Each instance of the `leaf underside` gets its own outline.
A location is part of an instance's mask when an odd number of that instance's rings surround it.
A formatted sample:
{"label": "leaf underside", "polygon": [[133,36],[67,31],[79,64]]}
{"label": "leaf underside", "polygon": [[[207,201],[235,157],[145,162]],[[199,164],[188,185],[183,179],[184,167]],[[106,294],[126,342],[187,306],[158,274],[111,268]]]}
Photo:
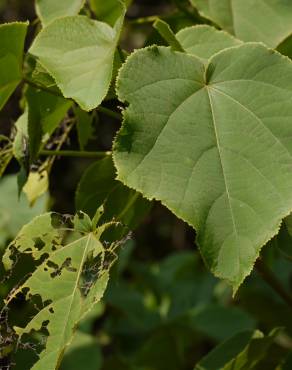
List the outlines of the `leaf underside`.
{"label": "leaf underside", "polygon": [[257,43],[249,43],[223,50],[211,58],[207,65],[194,56],[175,52],[163,47],[152,47],[135,52],[127,61],[119,75],[117,87],[120,100],[131,103],[124,113],[124,122],[114,144],[114,159],[120,181],[151,199],[159,200],[177,215],[195,228],[197,232],[197,241],[205,262],[215,275],[230,282],[235,291],[250,272],[262,246],[277,233],[282,219],[289,214],[292,208],[292,146],[290,138],[292,134],[291,118],[292,114],[292,65],[289,60]]}
{"label": "leaf underside", "polygon": [[84,16],[70,16],[57,19],[52,22],[39,33],[30,49],[30,53],[38,58],[39,62],[50,74],[55,79],[56,83],[65,97],[74,99],[80,106],[84,110],[89,111],[97,107],[105,97],[110,86],[115,52],[121,29],[126,8],[122,7],[121,14],[114,27],[110,27],[108,24],[92,20]]}

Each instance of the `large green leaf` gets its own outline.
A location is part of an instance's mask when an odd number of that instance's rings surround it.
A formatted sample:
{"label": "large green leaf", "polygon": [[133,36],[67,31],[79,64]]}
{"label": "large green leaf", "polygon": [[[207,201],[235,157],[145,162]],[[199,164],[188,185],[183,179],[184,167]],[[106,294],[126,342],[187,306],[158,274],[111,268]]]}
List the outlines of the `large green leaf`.
{"label": "large green leaf", "polygon": [[43,24],[46,25],[55,19],[66,16],[77,15],[81,9],[84,3],[84,0],[61,0],[63,1],[57,0],[36,0],[36,11]]}
{"label": "large green leaf", "polygon": [[196,25],[198,26],[188,27],[183,29],[176,34],[178,40],[182,46],[184,50],[188,53],[196,56],[207,62],[209,58],[218,52],[226,48],[238,45],[242,42],[225,32],[217,30],[213,27],[206,25]]}
{"label": "large green leaf", "polygon": [[105,97],[108,91],[111,81],[115,51],[118,41],[123,21],[125,11],[124,7],[121,15],[113,28],[105,23],[94,21],[84,16],[74,16],[57,19],[42,30],[36,38],[30,50],[30,52],[38,58],[41,64],[54,78],[58,86],[66,98],[72,98],[80,105],[82,109],[89,111],[97,107]]}
{"label": "large green leaf", "polygon": [[[100,239],[109,224],[96,228],[87,215],[79,212],[74,219],[74,227],[64,220],[62,216],[54,213],[47,213],[35,219],[23,228],[7,249],[3,259],[4,264],[9,270],[12,266],[16,254],[30,254],[37,262],[37,267],[19,288],[11,292],[7,299],[7,305],[21,291],[28,300],[38,296],[43,300],[39,311],[24,328],[15,328],[20,341],[24,341],[27,335],[32,335],[36,332],[43,333],[44,327],[48,333],[43,349],[39,355],[39,359],[32,369],[37,370],[53,370],[57,368],[66,347],[71,341],[77,324],[84,316],[101,298],[107,285],[110,267],[112,264],[115,248],[119,243],[113,243],[105,247]],[[65,234],[69,229],[70,235]]]}
{"label": "large green leaf", "polygon": [[236,290],[250,272],[262,246],[278,232],[281,219],[290,213],[292,206],[292,146],[289,138],[292,133],[291,119],[292,115],[292,65],[289,60],[259,44],[246,44],[226,49],[212,57],[206,66],[194,56],[175,52],[163,47],[153,47],[138,51],[131,56],[120,72],[117,87],[120,100],[129,102],[131,106],[124,112],[124,122],[114,144],[114,159],[118,172],[118,180],[139,191],[148,198],[160,200],[179,217],[186,221],[196,229],[198,243],[206,263],[215,275],[230,282]]}
{"label": "large green leaf", "polygon": [[0,25],[0,98],[0,108],[1,110],[21,80],[22,76],[22,60],[24,44],[28,23],[14,22]]}
{"label": "large green leaf", "polygon": [[211,0],[190,0],[193,5],[198,9],[201,15],[211,20],[243,41],[260,41],[271,47],[275,47],[279,44],[292,33],[292,4],[290,0]]}

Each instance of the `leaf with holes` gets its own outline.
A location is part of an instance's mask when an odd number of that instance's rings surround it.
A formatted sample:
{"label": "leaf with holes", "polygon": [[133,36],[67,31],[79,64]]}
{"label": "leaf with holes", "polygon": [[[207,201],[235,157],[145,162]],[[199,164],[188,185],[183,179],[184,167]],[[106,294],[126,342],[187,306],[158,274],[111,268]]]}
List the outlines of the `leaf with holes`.
{"label": "leaf with holes", "polygon": [[114,160],[118,173],[118,179],[128,186],[139,191],[146,197],[159,200],[177,215],[195,228],[200,249],[206,263],[216,276],[228,280],[236,291],[246,276],[250,273],[263,245],[277,233],[282,219],[290,213],[292,208],[292,146],[290,138],[292,134],[291,118],[292,114],[292,65],[289,60],[259,44],[251,43],[223,50],[211,58],[206,66],[194,56],[176,52],[163,47],[153,47],[138,51],[131,56],[123,67],[118,78],[117,87],[120,100],[130,104],[124,113],[124,122],[114,144]]}
{"label": "leaf with holes", "polygon": [[24,328],[15,328],[21,342],[25,337],[33,335],[37,332],[45,337],[44,347],[39,355],[39,359],[32,369],[37,370],[53,370],[57,368],[65,348],[71,341],[77,324],[96,302],[100,300],[106,288],[109,276],[109,270],[115,257],[114,251],[119,242],[109,244],[101,242],[103,233],[113,224],[106,224],[98,228],[94,228],[94,224],[86,214],[80,212],[74,218],[73,224],[58,214],[48,213],[36,218],[22,229],[16,238],[7,249],[3,259],[6,269],[12,269],[15,259],[20,259],[22,254],[30,254],[37,262],[37,267],[23,284],[17,289],[12,291],[5,303],[9,304],[21,291],[30,302],[40,296],[42,302],[39,311]]}

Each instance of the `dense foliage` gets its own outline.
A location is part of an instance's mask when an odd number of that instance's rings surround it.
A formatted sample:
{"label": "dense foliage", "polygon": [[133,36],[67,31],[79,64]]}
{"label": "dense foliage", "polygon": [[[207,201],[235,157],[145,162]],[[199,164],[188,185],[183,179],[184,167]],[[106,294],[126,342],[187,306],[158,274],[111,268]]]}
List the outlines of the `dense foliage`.
{"label": "dense foliage", "polygon": [[292,368],[292,164],[292,4],[290,0],[172,0],[159,1],[103,0],[36,0],[25,5],[20,1],[0,0],[0,254],[0,369],[43,370],[191,370],[287,370]]}

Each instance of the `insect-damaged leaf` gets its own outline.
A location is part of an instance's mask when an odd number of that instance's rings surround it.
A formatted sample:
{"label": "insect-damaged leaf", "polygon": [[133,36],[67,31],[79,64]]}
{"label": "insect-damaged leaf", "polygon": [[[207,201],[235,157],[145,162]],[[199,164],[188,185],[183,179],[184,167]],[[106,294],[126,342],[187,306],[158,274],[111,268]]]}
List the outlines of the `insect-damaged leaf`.
{"label": "insect-damaged leaf", "polygon": [[146,48],[133,54],[121,70],[117,85],[120,100],[131,103],[124,113],[124,123],[116,139],[114,147],[114,159],[118,172],[118,180],[139,191],[146,197],[159,200],[177,215],[195,228],[200,249],[206,263],[216,276],[227,280],[232,284],[235,291],[250,272],[262,246],[278,231],[281,220],[292,211],[292,146],[290,138],[292,134],[292,65],[289,60],[259,44],[245,44],[240,46],[223,50],[210,59],[207,67],[194,56],[175,52],[163,47]]}
{"label": "insect-damaged leaf", "polygon": [[250,0],[189,0],[197,8],[201,15],[211,20],[222,28],[233,34],[240,39],[244,41],[260,41],[271,47],[276,47],[292,33],[292,2],[289,0],[256,0],[258,1]]}
{"label": "insect-damaged leaf", "polygon": [[82,213],[76,215],[73,223],[65,220],[60,214],[48,213],[34,219],[30,224],[24,226],[16,238],[7,249],[3,261],[7,269],[12,268],[14,259],[21,258],[21,254],[29,254],[37,261],[37,266],[22,286],[11,292],[7,299],[7,305],[21,291],[27,299],[32,300],[38,296],[42,299],[42,306],[25,328],[15,328],[21,342],[25,336],[38,332],[42,334],[47,334],[44,348],[39,355],[39,360],[31,369],[36,370],[53,370],[57,368],[66,346],[70,343],[76,326],[83,317],[102,296],[108,283],[109,270],[114,258],[114,250],[120,242],[106,244],[101,241],[103,233],[111,224],[104,225],[95,229],[88,216]]}
{"label": "insect-damaged leaf", "polygon": [[122,7],[121,15],[116,22],[113,28],[107,24],[92,20],[84,16],[76,16],[60,18],[55,20],[42,30],[36,38],[29,52],[37,57],[40,63],[53,77],[65,97],[74,99],[83,109],[88,111],[97,107],[105,97],[108,91],[111,81],[115,51],[118,41],[122,25],[125,12],[125,6],[121,4],[116,6]]}

